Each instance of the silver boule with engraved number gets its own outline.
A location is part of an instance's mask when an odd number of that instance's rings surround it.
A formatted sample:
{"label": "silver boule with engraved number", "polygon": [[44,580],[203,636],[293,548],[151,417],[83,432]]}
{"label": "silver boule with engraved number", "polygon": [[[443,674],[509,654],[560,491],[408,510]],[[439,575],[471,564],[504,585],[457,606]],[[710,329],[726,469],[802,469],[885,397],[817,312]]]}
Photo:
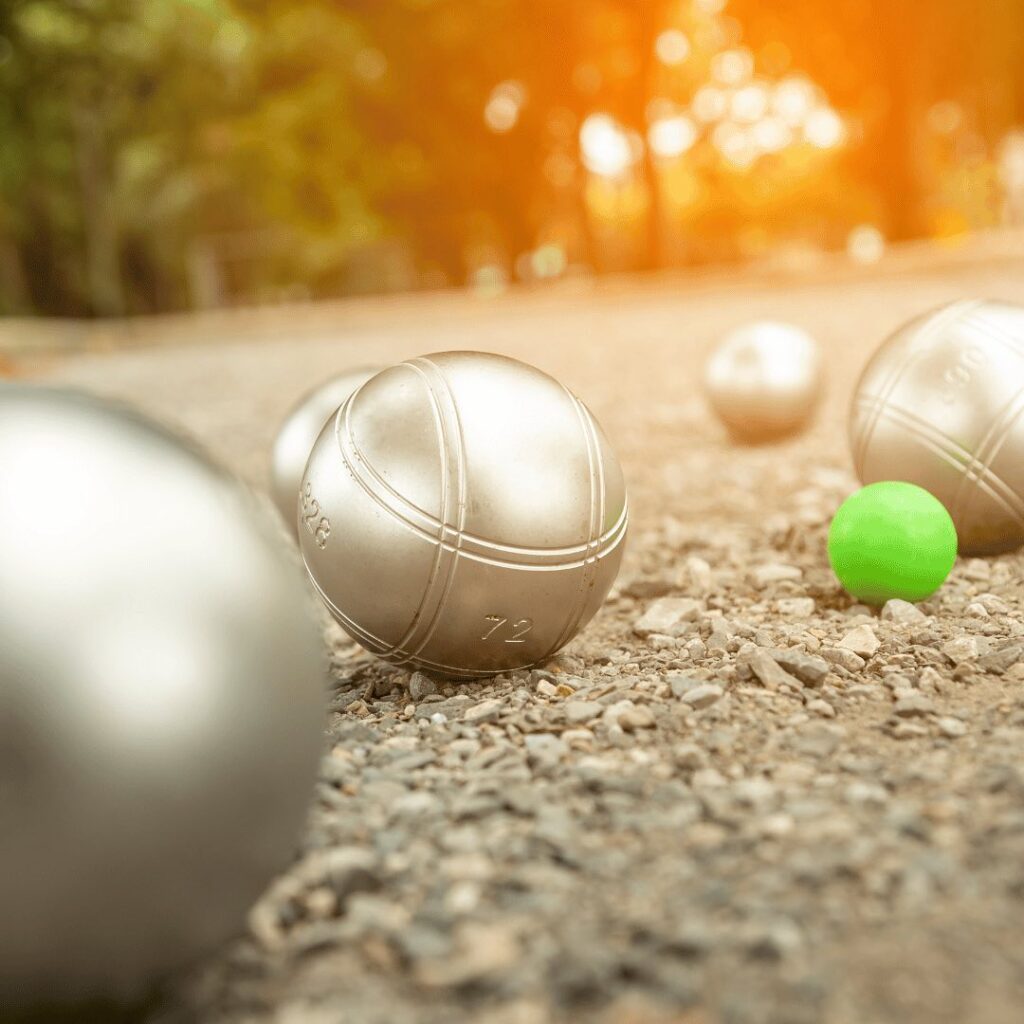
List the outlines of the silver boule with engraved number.
{"label": "silver boule with engraved number", "polygon": [[300,514],[300,546],[310,575],[337,620],[359,643],[388,661],[458,678],[478,677],[535,664],[556,653],[597,612],[617,574],[627,528],[627,501],[621,468],[605,436],[584,404],[556,380],[528,365],[503,356],[474,352],[449,352],[417,358],[382,371],[351,396],[317,439],[305,473]]}
{"label": "silver boule with engraved number", "polygon": [[756,321],[741,326],[728,333],[714,349],[704,368],[704,389],[708,402],[736,440],[748,443],[759,443],[779,439],[799,431],[809,422],[821,398],[823,374],[821,353],[817,342],[810,334],[795,325],[770,321]]}
{"label": "silver boule with engraved number", "polygon": [[864,484],[885,480],[904,480],[926,488],[943,502],[955,522],[961,552],[980,554],[1010,550],[1024,542],[1024,307],[998,302],[973,300],[954,303],[911,321],[885,341],[869,361],[857,385],[850,410],[849,436],[855,471]]}
{"label": "silver boule with engraved number", "polygon": [[325,718],[326,662],[314,604],[300,563],[255,497],[185,442],[137,414],[91,397],[54,389],[0,383],[0,940],[0,1007],[34,1007],[32,1019],[52,1019],[53,1004],[133,1000],[163,975],[195,960],[244,929],[246,910],[295,852],[314,787]]}
{"label": "silver boule with engraved number", "polygon": [[380,369],[362,367],[341,372],[302,396],[288,412],[277,433],[271,454],[271,493],[275,503],[290,528],[295,529],[297,504],[301,480],[311,449],[326,422],[352,392]]}

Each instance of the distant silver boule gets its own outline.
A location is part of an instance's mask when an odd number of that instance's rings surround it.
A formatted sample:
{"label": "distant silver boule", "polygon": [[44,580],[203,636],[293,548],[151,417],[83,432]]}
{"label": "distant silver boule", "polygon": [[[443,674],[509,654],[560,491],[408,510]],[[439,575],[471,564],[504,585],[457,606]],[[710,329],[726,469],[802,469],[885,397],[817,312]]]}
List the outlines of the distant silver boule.
{"label": "distant silver boule", "polygon": [[312,447],[326,422],[352,392],[377,372],[379,368],[357,368],[340,373],[304,395],[290,410],[280,427],[273,446],[271,464],[271,488],[274,501],[290,528],[295,529],[298,494],[303,472]]}
{"label": "distant silver boule", "polygon": [[321,640],[301,567],[289,554],[253,497],[191,448],[141,417],[81,394],[0,383],[0,845],[0,1006],[134,998],[159,976],[196,958],[243,930],[246,909],[295,852],[315,780],[323,729],[325,672]]}
{"label": "distant silver boule", "polygon": [[957,302],[912,321],[888,338],[871,358],[856,387],[850,411],[849,436],[855,471],[865,484],[882,480],[905,480],[928,489],[945,504],[956,525],[961,552],[979,554],[1010,550],[1024,542],[1024,307],[974,300]]}
{"label": "distant silver boule", "polygon": [[820,399],[822,390],[822,359],[818,344],[807,332],[791,324],[759,320],[732,330],[718,345],[705,365],[704,386],[709,403],[733,436],[742,441],[754,443],[773,440],[797,432],[808,424]]}
{"label": "distant silver boule", "polygon": [[481,676],[542,662],[566,644],[600,607],[617,573],[627,527],[626,493],[619,463],[592,415],[573,394],[541,371],[506,357],[475,352],[450,352],[414,359],[381,372],[350,397],[317,439],[303,480],[299,543],[310,575],[338,621],[359,643],[391,662],[456,677]]}

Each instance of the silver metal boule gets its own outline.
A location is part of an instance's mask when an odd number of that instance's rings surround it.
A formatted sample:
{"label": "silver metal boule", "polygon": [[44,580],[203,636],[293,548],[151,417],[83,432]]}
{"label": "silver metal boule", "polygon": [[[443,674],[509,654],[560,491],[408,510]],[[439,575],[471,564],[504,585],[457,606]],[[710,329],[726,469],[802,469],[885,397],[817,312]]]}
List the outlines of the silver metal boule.
{"label": "silver metal boule", "polygon": [[741,441],[755,443],[773,440],[796,432],[807,425],[820,399],[822,391],[822,357],[816,340],[805,331],[791,324],[757,320],[728,333],[713,351],[705,366],[704,387],[709,403],[733,436]]}
{"label": "silver metal boule", "polygon": [[300,547],[311,577],[340,624],[365,647],[392,662],[455,677],[475,677],[534,664],[556,653],[596,613],[616,576],[627,530],[627,502],[622,472],[607,440],[586,407],[560,383],[533,367],[502,356],[473,352],[449,352],[414,359],[382,371],[352,395],[318,437],[305,472],[299,521]]}
{"label": "silver metal boule", "polygon": [[291,409],[280,426],[272,449],[271,466],[271,492],[275,503],[290,528],[295,528],[298,493],[304,469],[313,445],[326,422],[354,390],[381,369],[360,367],[343,372],[331,378],[303,396]]}
{"label": "silver metal boule", "polygon": [[136,414],[81,394],[0,383],[0,908],[0,1006],[134,999],[161,975],[192,960],[243,929],[245,910],[296,851],[315,780],[324,724],[326,667],[312,599],[299,564],[253,496],[185,443]]}
{"label": "silver metal boule", "polygon": [[884,480],[905,480],[930,490],[946,507],[955,523],[961,552],[979,554],[1010,550],[1024,542],[1024,307],[974,300],[957,302],[912,321],[888,338],[871,358],[856,387],[850,411],[849,436],[855,471],[864,484]]}

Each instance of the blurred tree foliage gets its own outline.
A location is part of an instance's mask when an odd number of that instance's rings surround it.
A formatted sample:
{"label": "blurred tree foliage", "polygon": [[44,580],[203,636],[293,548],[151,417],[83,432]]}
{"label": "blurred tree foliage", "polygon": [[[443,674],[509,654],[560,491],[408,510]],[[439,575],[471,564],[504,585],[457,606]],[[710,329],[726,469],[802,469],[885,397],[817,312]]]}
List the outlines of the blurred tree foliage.
{"label": "blurred tree foliage", "polygon": [[0,9],[3,62],[0,66],[0,224],[6,244],[1,255],[8,305],[51,312],[108,314],[182,305],[185,298],[182,250],[206,209],[216,208],[217,193],[226,193],[223,173],[202,129],[230,113],[240,93],[232,74],[237,57],[235,23],[216,3],[187,5],[148,0],[94,0],[85,3],[56,0],[11,0]]}
{"label": "blurred tree foliage", "polygon": [[[90,315],[148,312],[286,296],[327,295],[463,281],[480,265],[506,262],[553,239],[579,261],[602,267],[584,208],[584,176],[577,159],[578,126],[588,114],[601,109],[642,135],[657,74],[653,41],[682,9],[678,0],[6,0],[0,11],[0,311]],[[928,4],[879,0],[731,0],[722,24],[742,37],[769,71],[805,70],[863,127],[862,138],[820,181],[770,189],[774,218],[839,226],[870,213],[895,238],[923,230],[923,113],[938,99],[955,97],[976,113],[976,136],[991,140],[1021,116],[1024,17],[1016,0],[930,0]],[[750,215],[752,179],[724,182],[692,232],[729,241]],[[730,254],[731,248],[666,248],[651,215],[634,266]],[[483,112],[498,87],[518,95],[513,130],[488,125]],[[723,5],[707,0],[703,6],[717,17]]]}

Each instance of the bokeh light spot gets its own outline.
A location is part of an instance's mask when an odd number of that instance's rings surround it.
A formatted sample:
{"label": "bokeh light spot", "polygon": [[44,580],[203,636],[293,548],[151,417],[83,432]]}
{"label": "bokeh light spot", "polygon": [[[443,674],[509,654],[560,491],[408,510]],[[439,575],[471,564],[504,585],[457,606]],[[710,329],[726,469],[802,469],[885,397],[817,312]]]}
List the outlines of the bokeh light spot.
{"label": "bokeh light spot", "polygon": [[746,48],[736,48],[721,52],[712,59],[711,66],[712,74],[715,80],[725,85],[739,85],[749,79],[753,73],[754,64],[752,54]]}
{"label": "bokeh light spot", "polygon": [[658,58],[663,64],[670,66],[676,66],[683,63],[691,53],[691,45],[687,36],[680,29],[667,29],[659,34],[655,43],[655,51]]}
{"label": "bokeh light spot", "polygon": [[717,87],[710,85],[706,85],[698,89],[693,98],[691,106],[694,115],[698,120],[706,123],[719,120],[725,116],[728,106],[728,98],[724,91]]}
{"label": "bokeh light spot", "polygon": [[677,157],[690,149],[698,138],[698,129],[691,118],[684,115],[679,115],[661,119],[652,124],[648,132],[648,142],[653,153],[657,156],[665,158]]}
{"label": "bokeh light spot", "polygon": [[886,246],[885,239],[882,233],[876,226],[869,224],[862,224],[851,230],[847,238],[847,253],[850,259],[859,264],[866,265],[877,263],[884,254]]}
{"label": "bokeh light spot", "polygon": [[504,133],[513,129],[518,122],[521,109],[526,100],[526,91],[521,82],[509,80],[500,83],[493,89],[484,110],[484,119],[488,128],[495,133]]}
{"label": "bokeh light spot", "polygon": [[748,123],[756,122],[764,115],[768,107],[769,97],[767,87],[762,83],[753,83],[738,90],[732,96],[730,107],[731,116],[738,121]]}
{"label": "bokeh light spot", "polygon": [[610,115],[596,112],[585,119],[580,130],[580,146],[584,165],[593,173],[607,177],[618,177],[624,174],[637,160],[641,153],[634,138]]}
{"label": "bokeh light spot", "polygon": [[837,147],[845,140],[845,128],[842,118],[834,111],[829,108],[819,108],[812,111],[808,116],[804,126],[804,135],[807,141],[817,148],[826,149]]}

